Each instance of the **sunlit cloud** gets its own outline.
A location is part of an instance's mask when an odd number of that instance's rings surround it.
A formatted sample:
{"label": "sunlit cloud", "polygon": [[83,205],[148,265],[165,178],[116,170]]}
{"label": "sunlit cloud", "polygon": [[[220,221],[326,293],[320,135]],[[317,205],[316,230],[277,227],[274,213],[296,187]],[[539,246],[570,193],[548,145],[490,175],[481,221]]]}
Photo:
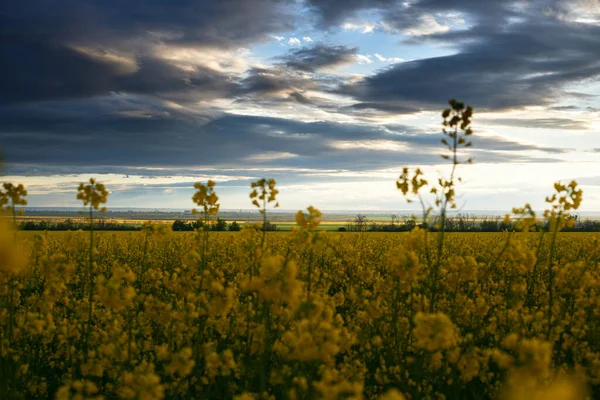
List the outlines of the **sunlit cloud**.
{"label": "sunlit cloud", "polygon": [[288,44],[291,46],[300,46],[301,44],[301,40],[295,37],[290,37],[288,40]]}

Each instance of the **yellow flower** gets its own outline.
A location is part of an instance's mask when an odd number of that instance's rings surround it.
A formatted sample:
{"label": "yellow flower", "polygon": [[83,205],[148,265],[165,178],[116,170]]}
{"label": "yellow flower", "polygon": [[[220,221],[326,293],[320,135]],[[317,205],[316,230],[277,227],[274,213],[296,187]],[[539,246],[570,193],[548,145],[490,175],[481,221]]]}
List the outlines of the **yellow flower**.
{"label": "yellow flower", "polygon": [[6,223],[0,220],[0,272],[3,272],[11,274],[17,274],[25,268],[27,264],[27,259],[21,245],[15,242],[14,231],[8,227]]}
{"label": "yellow flower", "polygon": [[[95,178],[90,178],[89,184],[85,185],[82,183],[79,185],[78,190],[77,199],[83,201],[84,206],[89,206],[97,211],[99,209],[101,204],[106,203],[108,194],[109,194],[104,185],[96,182]],[[100,210],[105,212],[105,207]]]}
{"label": "yellow flower", "polygon": [[404,400],[406,399],[404,395],[399,391],[396,389],[391,389],[384,394],[379,397],[379,400]]}
{"label": "yellow flower", "polygon": [[427,350],[431,352],[453,348],[458,344],[458,336],[457,329],[447,316],[443,313],[427,314],[419,312],[414,319],[415,326],[413,330],[413,334],[416,339],[415,347]]}

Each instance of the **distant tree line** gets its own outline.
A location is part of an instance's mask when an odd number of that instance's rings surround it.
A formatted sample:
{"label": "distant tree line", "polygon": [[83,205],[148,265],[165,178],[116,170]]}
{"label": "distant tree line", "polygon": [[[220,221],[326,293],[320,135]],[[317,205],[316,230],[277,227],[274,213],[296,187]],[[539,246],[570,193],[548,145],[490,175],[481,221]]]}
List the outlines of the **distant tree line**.
{"label": "distant tree line", "polygon": [[[89,230],[90,226],[89,222],[78,220],[73,220],[69,218],[61,221],[44,220],[38,221],[29,221],[19,223],[19,229],[26,231],[64,231]],[[99,231],[136,231],[142,228],[138,225],[124,223],[103,219],[94,219],[94,224],[93,229]]]}
{"label": "distant tree line", "polygon": [[[439,218],[435,215],[427,225],[421,224],[407,216],[399,217],[392,214],[392,221],[383,223],[370,220],[366,215],[358,214],[353,220],[349,220],[345,226],[338,228],[338,231],[359,232],[402,232],[411,231],[417,224],[434,232],[438,230],[436,226]],[[501,232],[506,230],[510,231],[515,229],[516,220],[505,224],[503,217],[479,217],[472,215],[461,214],[446,218],[446,232]],[[69,218],[61,221],[46,220],[34,221],[26,221],[19,223],[20,230],[29,231],[62,231],[89,230],[89,222]],[[94,230],[103,231],[136,231],[141,229],[140,225],[118,222],[108,219],[94,219]],[[600,232],[600,220],[582,219],[572,216],[575,221],[573,227],[567,227],[562,230],[565,232]],[[172,231],[192,231],[203,226],[203,222],[198,220],[186,220],[176,219],[172,225]],[[229,223],[219,217],[211,227],[211,231],[241,231],[242,225],[236,221]],[[548,223],[540,220],[536,226],[537,230],[549,230]],[[277,225],[267,221],[266,231],[278,231]]]}
{"label": "distant tree line", "polygon": [[[28,221],[23,221],[18,224],[20,230],[27,231],[71,231],[82,230],[86,231],[91,228],[88,221],[68,219],[58,221],[52,220]],[[140,231],[141,225],[119,222],[113,220],[103,219],[94,219],[94,224],[93,229],[97,231]],[[173,222],[172,227],[172,231],[193,231],[204,226],[203,221],[197,220],[184,220],[178,219]],[[236,221],[229,223],[223,219],[219,218],[211,227],[211,231],[229,231],[233,232],[241,230],[242,225]],[[267,221],[266,228],[267,231],[277,231],[277,225]]]}
{"label": "distant tree line", "polygon": [[416,220],[406,216],[401,218],[394,214],[392,214],[392,219],[391,223],[383,223],[369,220],[367,216],[363,214],[359,214],[352,220],[347,222],[345,227],[340,227],[337,231],[362,232],[402,232],[411,231],[416,225]]}
{"label": "distant tree line", "polygon": [[[517,221],[515,220],[506,223],[502,217],[478,217],[471,215],[460,214],[454,217],[447,217],[446,223],[446,232],[491,232],[514,231]],[[573,226],[562,229],[563,232],[600,232],[600,220],[582,219],[575,215],[566,217],[574,220]],[[546,231],[550,230],[549,221],[539,220],[535,225],[535,229],[538,231],[542,230]],[[437,225],[439,217],[434,217],[430,224],[429,231],[437,231]]]}
{"label": "distant tree line", "polygon": [[[414,219],[407,216],[399,217],[393,214],[391,223],[383,223],[369,220],[367,216],[359,213],[354,219],[347,222],[346,226],[338,228],[338,231],[361,232],[404,232],[412,230],[416,225],[433,232],[438,231],[439,216],[434,216],[428,224],[419,224]],[[446,217],[445,228],[446,232],[502,232],[506,230],[510,231],[515,230],[516,221],[511,221],[506,223],[502,217],[479,217],[474,215],[462,214],[452,217]],[[576,216],[570,216],[575,220],[573,227],[567,227],[562,230],[565,232],[600,232],[600,220],[580,219]],[[536,230],[542,230],[549,231],[548,221],[539,221],[536,225]]]}
{"label": "distant tree line", "polygon": [[[172,231],[193,231],[197,229],[203,228],[205,225],[204,221],[200,220],[184,220],[178,219],[173,222],[172,227]],[[210,226],[210,230],[215,231],[237,231],[241,230],[241,226],[235,221],[230,224],[227,223],[224,219],[218,218],[214,224]]]}
{"label": "distant tree line", "polygon": [[[205,223],[201,220],[184,220],[178,219],[173,222],[172,229],[174,231],[193,231],[200,228],[204,227]],[[240,231],[242,227],[236,220],[228,224],[224,219],[218,218],[215,223],[210,226],[210,231]],[[267,221],[266,226],[266,231],[277,231],[277,226],[271,222]]]}
{"label": "distant tree line", "polygon": [[[191,232],[196,229],[204,227],[204,221],[198,220],[188,221],[180,219],[176,219],[173,223],[173,227],[172,227],[174,231]],[[242,230],[242,226],[236,220],[228,224],[224,219],[218,218],[214,224],[209,227],[211,231],[223,232],[227,231],[232,232],[237,232]],[[278,226],[268,221],[267,220],[266,229],[268,231],[276,231]]]}

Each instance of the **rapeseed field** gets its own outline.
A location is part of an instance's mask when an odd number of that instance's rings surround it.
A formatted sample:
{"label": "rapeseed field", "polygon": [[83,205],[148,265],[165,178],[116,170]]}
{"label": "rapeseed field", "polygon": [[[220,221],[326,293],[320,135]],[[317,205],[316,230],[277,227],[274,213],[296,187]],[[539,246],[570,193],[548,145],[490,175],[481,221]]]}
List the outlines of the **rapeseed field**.
{"label": "rapeseed field", "polygon": [[[463,149],[470,147],[472,109],[453,100],[443,114],[445,157],[452,165],[451,175],[431,185],[419,170],[404,169],[396,184],[402,195],[423,205],[423,222],[435,213],[441,217],[435,232],[420,226],[409,233],[334,233],[317,231],[322,213],[312,206],[296,215],[297,228],[291,234],[264,233],[260,224],[246,227],[239,233],[214,233],[207,230],[176,234],[164,225],[147,223],[141,232],[119,234],[86,232],[28,234],[14,230],[19,205],[26,204],[24,187],[5,183],[0,202],[14,223],[5,222],[0,231],[0,398],[5,399],[341,399],[579,399],[600,397],[600,235],[559,233],[573,222],[569,212],[578,208],[584,196],[576,183],[556,183],[543,215],[537,216],[529,205],[514,209],[506,218],[518,222],[515,230],[497,234],[450,234],[443,231],[446,212],[454,206],[460,168],[472,160],[461,158]],[[208,226],[215,221],[220,207],[216,182],[196,183],[196,214]],[[108,201],[108,189],[93,179],[79,187],[77,197],[87,209],[90,227]],[[278,206],[276,181],[262,178],[251,185],[250,199],[267,221],[269,209]],[[540,220],[547,221],[548,230],[538,230]]]}

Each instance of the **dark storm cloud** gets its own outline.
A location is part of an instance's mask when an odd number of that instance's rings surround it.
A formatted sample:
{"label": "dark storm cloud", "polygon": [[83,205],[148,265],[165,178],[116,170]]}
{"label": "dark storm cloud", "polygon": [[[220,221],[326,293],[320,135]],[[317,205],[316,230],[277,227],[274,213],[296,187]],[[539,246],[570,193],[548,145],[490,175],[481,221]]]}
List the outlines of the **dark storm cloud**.
{"label": "dark storm cloud", "polygon": [[220,47],[238,47],[266,38],[268,34],[291,28],[290,18],[286,18],[291,2],[271,0],[257,0],[203,1],[181,0],[166,2],[155,0],[139,2],[104,1],[40,0],[33,5],[27,2],[3,2],[0,8],[0,78],[0,103],[94,96],[106,94],[111,91],[127,91],[139,93],[154,93],[201,90],[222,95],[222,90],[228,86],[228,77],[209,70],[184,71],[164,62],[154,59],[149,47],[154,44]]}
{"label": "dark storm cloud", "polygon": [[189,101],[227,97],[234,91],[237,86],[236,79],[226,75],[207,68],[196,67],[193,71],[187,71],[173,66],[163,61],[148,58],[140,61],[140,71],[125,77],[116,77],[115,82],[116,91],[120,91],[146,95],[155,95],[161,98]]}
{"label": "dark storm cloud", "polygon": [[0,57],[3,61],[0,65],[0,103],[36,100],[56,99],[74,97],[85,97],[107,92],[114,89],[113,81],[118,74],[118,66],[99,62],[72,49],[59,44],[46,44],[34,39],[9,38],[0,42]]}
{"label": "dark storm cloud", "polygon": [[321,25],[328,27],[334,25],[339,25],[348,19],[358,19],[369,10],[379,12],[386,24],[390,27],[401,30],[407,29],[418,25],[420,17],[426,14],[440,15],[442,13],[451,13],[462,12],[468,14],[473,21],[497,24],[499,14],[505,17],[507,13],[515,13],[511,6],[518,4],[524,5],[523,1],[497,0],[491,1],[469,0],[456,0],[452,1],[442,0],[418,0],[414,1],[396,0],[307,0],[308,6],[312,9]]}
{"label": "dark storm cloud", "polygon": [[[245,78],[196,66],[187,69],[158,58],[152,48],[157,44],[219,49],[235,48],[265,39],[269,34],[289,30],[300,3],[289,0],[176,1],[167,3],[155,0],[141,2],[41,0],[32,8],[28,3],[8,2],[0,6],[0,103],[91,97],[116,92],[145,94],[183,101],[252,96],[252,100],[262,100],[261,96],[282,92],[291,101],[322,108],[320,103],[306,96],[305,91],[317,89],[328,91],[340,81],[321,75],[322,70],[351,62],[357,53],[357,48],[320,44],[295,50],[276,58],[280,62],[271,68],[256,67],[249,70]],[[477,107],[499,109],[551,103],[563,94],[566,84],[597,78],[600,67],[595,60],[600,27],[562,21],[566,12],[559,2],[544,0],[523,1],[435,0],[398,1],[384,0],[307,0],[306,4],[319,18],[319,23],[328,28],[350,18],[361,18],[365,12],[378,12],[388,28],[400,32],[413,31],[413,41],[452,44],[457,50],[456,54],[401,63],[358,82],[341,86],[337,92],[356,97],[356,106],[339,112],[370,116],[376,113],[405,113],[413,110],[438,108],[452,95]],[[427,32],[427,22],[460,28]],[[420,29],[431,34],[418,35]],[[571,92],[570,97],[583,95]]]}
{"label": "dark storm cloud", "polygon": [[[282,167],[295,168],[362,170],[393,167],[402,164],[440,162],[440,135],[427,134],[406,126],[398,125],[383,127],[367,125],[320,122],[307,123],[275,118],[227,115],[206,122],[181,112],[156,106],[147,108],[143,113],[111,112],[110,108],[99,108],[96,113],[90,111],[95,105],[91,103],[81,106],[80,112],[68,108],[50,108],[38,115],[18,108],[3,111],[0,116],[5,123],[0,130],[0,142],[4,144],[8,163],[16,168],[77,167],[94,167],[114,171],[117,166],[140,167],[176,167],[180,169],[199,166],[223,168]],[[505,161],[528,161],[528,156],[523,151],[536,150],[548,154],[557,154],[565,150],[517,143],[496,137],[481,137],[474,140],[474,146],[483,149],[478,157],[480,162]],[[369,148],[374,141],[392,144],[391,148]]]}
{"label": "dark storm cloud", "polygon": [[[125,73],[121,72],[120,65],[100,62],[66,47],[52,52],[47,52],[42,46],[35,50],[28,48],[20,49],[26,51],[32,50],[31,54],[23,55],[22,51],[12,52],[16,61],[0,64],[0,103],[7,103],[91,97],[116,92],[123,92],[158,96],[165,99],[184,100],[197,100],[224,97],[229,96],[236,87],[235,79],[224,74],[205,68],[197,67],[193,70],[183,70],[160,60],[147,57],[138,57],[136,70]],[[24,57],[16,59],[20,55]]]}
{"label": "dark storm cloud", "polygon": [[241,81],[238,90],[238,95],[259,94],[257,95],[277,93],[287,91],[294,92],[292,91],[311,89],[318,87],[317,83],[307,75],[301,72],[292,71],[281,65],[277,65],[272,67],[254,67],[249,70],[246,77]]}
{"label": "dark storm cloud", "polygon": [[266,106],[287,101],[291,101],[306,105],[315,105],[322,108],[324,105],[306,96],[306,90],[335,91],[342,81],[342,78],[322,73],[324,70],[341,66],[353,62],[358,49],[341,46],[331,46],[320,43],[310,47],[287,51],[285,55],[275,58],[278,62],[269,67],[252,67],[246,73],[246,77],[241,80],[235,93],[238,101],[246,101],[250,100],[259,104]]}
{"label": "dark storm cloud", "polygon": [[355,17],[358,11],[371,9],[384,10],[389,9],[392,7],[399,6],[401,2],[396,0],[308,0],[307,4],[316,13],[319,22],[322,26],[327,27],[333,25],[338,25],[348,18]]}
{"label": "dark storm cloud", "polygon": [[175,0],[167,2],[159,0],[149,0],[134,2],[124,2],[116,0],[37,0],[34,6],[27,2],[8,2],[0,6],[2,18],[2,35],[12,38],[33,38],[42,39],[46,43],[98,43],[125,44],[132,39],[157,40],[167,43],[213,45],[229,47],[251,42],[271,33],[289,29],[293,26],[291,16],[293,2],[284,0],[233,0],[217,1]]}
{"label": "dark storm cloud", "polygon": [[474,106],[491,110],[514,108],[535,105],[549,105],[564,97],[580,97],[583,93],[568,93],[567,85],[599,79],[600,65],[597,61],[597,51],[600,26],[569,21],[579,3],[546,0],[518,1],[440,0],[392,1],[364,1],[308,0],[325,25],[338,25],[346,19],[360,18],[362,12],[377,11],[387,28],[412,35],[405,42],[417,44],[428,43],[452,45],[458,52],[449,56],[427,58],[399,64],[368,77],[359,82],[343,86],[341,92],[354,97],[363,103],[372,104],[385,113],[393,112],[386,103],[393,102],[398,106],[437,110],[451,95]]}
{"label": "dark storm cloud", "polygon": [[354,62],[358,48],[349,48],[345,46],[329,46],[322,44],[318,44],[312,47],[296,50],[291,52],[284,56],[279,57],[288,68],[308,72],[315,72],[321,69],[334,67]]}
{"label": "dark storm cloud", "polygon": [[303,94],[299,92],[295,91],[288,94],[288,96],[297,102],[305,105],[312,104],[314,103]]}
{"label": "dark storm cloud", "polygon": [[[517,108],[525,106],[550,104],[561,99],[566,84],[578,83],[597,78],[600,74],[600,65],[595,58],[595,52],[587,42],[594,37],[600,37],[600,28],[573,26],[562,28],[553,24],[532,24],[510,33],[489,34],[484,42],[466,45],[462,51],[454,55],[424,59],[399,64],[387,70],[366,78],[357,84],[346,87],[346,92],[366,102],[393,101],[407,106],[417,105],[423,108],[437,108],[446,101],[449,94],[473,106],[491,110]],[[538,35],[530,35],[537,29]]]}

